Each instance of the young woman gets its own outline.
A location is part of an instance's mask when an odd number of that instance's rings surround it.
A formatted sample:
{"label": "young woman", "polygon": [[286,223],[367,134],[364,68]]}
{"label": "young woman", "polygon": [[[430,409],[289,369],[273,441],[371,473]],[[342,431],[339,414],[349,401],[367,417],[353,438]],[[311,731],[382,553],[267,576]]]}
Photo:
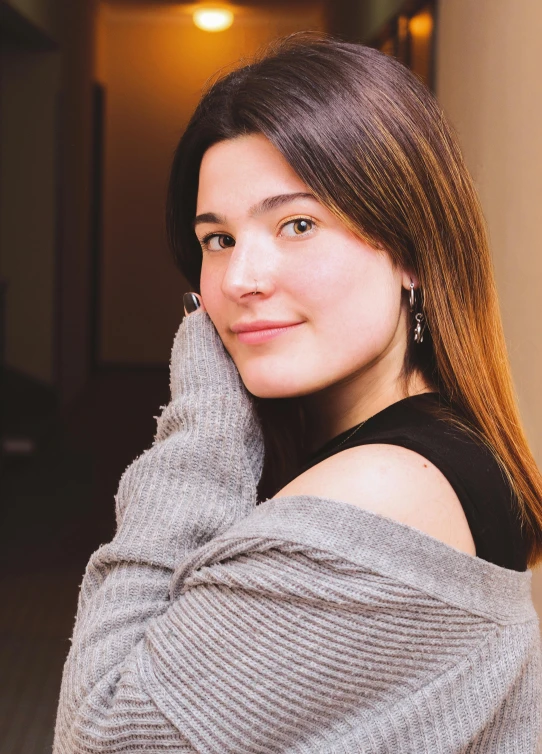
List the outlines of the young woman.
{"label": "young woman", "polygon": [[159,416],[154,443],[123,474],[116,499],[117,534],[92,555],[81,588],[77,619],[63,677],[54,752],[351,753],[383,754],[536,753],[540,727],[541,664],[539,622],[531,600],[531,568],[542,558],[542,482],[524,435],[515,402],[482,215],[458,146],[431,93],[398,62],[372,49],[312,34],[282,41],[264,57],[216,81],[204,95],[177,149],[167,199],[169,237],[180,267],[196,292],[185,295],[185,316],[174,341],[171,362],[171,400]]}

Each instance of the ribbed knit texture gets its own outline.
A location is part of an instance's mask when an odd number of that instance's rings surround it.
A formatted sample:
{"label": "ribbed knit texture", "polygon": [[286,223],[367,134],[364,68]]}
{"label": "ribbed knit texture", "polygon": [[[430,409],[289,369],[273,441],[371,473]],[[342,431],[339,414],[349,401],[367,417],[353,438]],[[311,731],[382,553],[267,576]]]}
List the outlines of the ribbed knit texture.
{"label": "ribbed knit texture", "polygon": [[263,464],[263,438],[250,398],[207,313],[199,310],[184,319],[175,338],[171,363],[171,401],[159,415],[154,443],[122,475],[116,497],[117,531],[115,537],[92,554],[83,578],[71,648],[64,668],[55,733],[54,754],[138,752],[193,754],[461,754],[535,754],[541,726],[541,657],[539,621],[531,600],[531,571],[512,571],[463,553],[416,529],[341,501],[309,495],[275,498],[256,505],[256,490]]}

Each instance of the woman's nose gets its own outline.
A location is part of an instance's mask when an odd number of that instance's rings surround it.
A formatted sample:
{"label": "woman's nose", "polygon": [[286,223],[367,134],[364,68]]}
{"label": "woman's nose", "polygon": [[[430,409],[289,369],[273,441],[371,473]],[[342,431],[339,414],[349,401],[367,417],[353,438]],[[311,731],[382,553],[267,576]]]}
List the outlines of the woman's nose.
{"label": "woman's nose", "polygon": [[258,263],[258,254],[253,254],[249,260],[249,255],[236,247],[234,252],[230,257],[228,265],[222,281],[222,290],[225,296],[236,300],[248,296],[269,294],[273,287],[271,271],[265,263]]}

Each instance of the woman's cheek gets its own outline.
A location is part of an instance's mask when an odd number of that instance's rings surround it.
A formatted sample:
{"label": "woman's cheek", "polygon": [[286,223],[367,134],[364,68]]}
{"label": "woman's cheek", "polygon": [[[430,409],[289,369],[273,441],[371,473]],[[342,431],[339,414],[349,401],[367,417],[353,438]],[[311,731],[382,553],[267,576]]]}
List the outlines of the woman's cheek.
{"label": "woman's cheek", "polygon": [[207,272],[203,264],[200,280],[200,290],[203,303],[211,319],[219,331],[221,330],[220,323],[221,299],[220,284],[215,275]]}

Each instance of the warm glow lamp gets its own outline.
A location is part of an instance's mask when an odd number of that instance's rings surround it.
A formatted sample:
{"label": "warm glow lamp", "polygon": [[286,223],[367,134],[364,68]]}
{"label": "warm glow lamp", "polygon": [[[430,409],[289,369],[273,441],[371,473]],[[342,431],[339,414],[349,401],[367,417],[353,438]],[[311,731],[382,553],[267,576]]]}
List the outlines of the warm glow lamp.
{"label": "warm glow lamp", "polygon": [[196,26],[204,31],[213,32],[223,31],[231,26],[234,18],[233,14],[230,10],[221,8],[201,8],[194,11],[193,15],[193,19]]}
{"label": "warm glow lamp", "polygon": [[410,19],[409,28],[412,35],[417,36],[429,36],[431,33],[433,25],[433,20],[431,14],[427,12],[423,12],[414,16]]}

